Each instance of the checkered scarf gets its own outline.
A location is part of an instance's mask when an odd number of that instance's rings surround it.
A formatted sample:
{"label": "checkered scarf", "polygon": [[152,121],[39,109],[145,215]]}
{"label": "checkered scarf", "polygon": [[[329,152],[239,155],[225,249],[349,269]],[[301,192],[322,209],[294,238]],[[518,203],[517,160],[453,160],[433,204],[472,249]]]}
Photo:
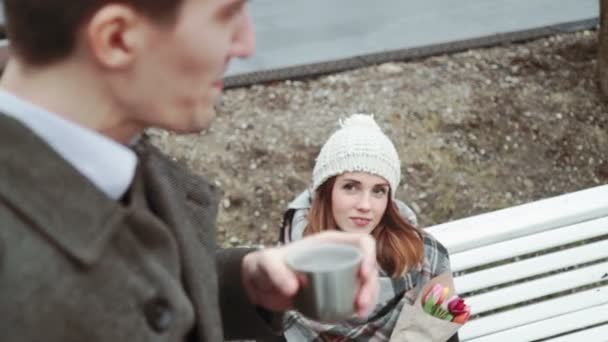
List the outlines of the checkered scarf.
{"label": "checkered scarf", "polygon": [[[388,341],[404,304],[412,304],[422,288],[429,280],[450,269],[447,250],[440,243],[427,233],[423,232],[424,250],[425,256],[422,265],[397,278],[391,278],[384,271],[380,270],[380,291],[377,305],[366,319],[352,318],[336,324],[327,324],[314,321],[307,318],[295,311],[289,311],[285,316],[285,338],[289,341]],[[296,198],[288,207],[283,224],[281,235],[281,241],[285,243],[302,238],[307,222],[306,216],[310,206],[311,198],[309,191],[305,191]],[[397,200],[396,203],[404,217],[413,225],[417,225],[416,215],[408,206]]]}

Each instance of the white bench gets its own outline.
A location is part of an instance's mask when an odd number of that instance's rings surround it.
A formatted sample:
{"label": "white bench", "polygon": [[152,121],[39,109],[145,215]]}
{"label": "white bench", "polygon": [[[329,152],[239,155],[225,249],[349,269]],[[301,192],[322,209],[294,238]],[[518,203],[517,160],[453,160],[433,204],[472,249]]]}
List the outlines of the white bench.
{"label": "white bench", "polygon": [[466,218],[426,228],[449,249],[456,289],[472,307],[472,319],[459,331],[460,341],[507,341],[511,342],[539,340],[589,342],[608,341],[608,185],[606,185]]}

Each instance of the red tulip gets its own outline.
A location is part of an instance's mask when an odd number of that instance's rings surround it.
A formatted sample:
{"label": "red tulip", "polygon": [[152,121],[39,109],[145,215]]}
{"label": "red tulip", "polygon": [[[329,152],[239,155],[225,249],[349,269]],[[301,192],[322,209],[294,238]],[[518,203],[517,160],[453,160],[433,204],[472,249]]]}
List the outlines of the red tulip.
{"label": "red tulip", "polygon": [[449,301],[447,306],[450,313],[455,316],[461,314],[466,311],[467,307],[463,299],[457,296],[454,297]]}

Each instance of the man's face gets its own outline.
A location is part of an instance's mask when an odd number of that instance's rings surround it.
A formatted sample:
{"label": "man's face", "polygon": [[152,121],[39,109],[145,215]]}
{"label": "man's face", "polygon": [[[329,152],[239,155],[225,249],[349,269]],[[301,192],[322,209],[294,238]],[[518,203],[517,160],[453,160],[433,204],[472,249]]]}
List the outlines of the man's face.
{"label": "man's face", "polygon": [[245,7],[245,0],[186,0],[178,13],[177,20],[173,27],[151,22],[145,23],[144,55],[139,55],[133,66],[126,75],[114,83],[114,95],[131,122],[143,127],[154,126],[181,132],[196,132],[208,127],[214,116],[214,104],[220,95],[223,87],[222,78],[232,57],[247,57],[253,53],[255,46],[255,39],[251,19]]}

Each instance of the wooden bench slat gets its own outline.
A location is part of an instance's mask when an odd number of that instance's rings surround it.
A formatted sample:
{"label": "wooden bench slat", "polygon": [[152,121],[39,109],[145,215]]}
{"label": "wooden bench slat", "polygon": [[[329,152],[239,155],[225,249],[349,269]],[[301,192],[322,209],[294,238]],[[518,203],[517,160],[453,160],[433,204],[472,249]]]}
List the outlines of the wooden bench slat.
{"label": "wooden bench slat", "polygon": [[608,257],[608,240],[602,240],[602,241],[551,253],[516,262],[511,263],[481,271],[471,273],[455,278],[455,282],[456,288],[459,293],[464,293],[499,285],[553,271],[577,265],[602,259]]}
{"label": "wooden bench slat", "polygon": [[538,303],[533,304],[473,320],[464,325],[459,331],[459,335],[462,340],[470,339],[502,331],[546,319],[550,317],[554,317],[586,309],[595,306],[603,304],[608,304],[608,285],[591,289]]}
{"label": "wooden bench slat", "polygon": [[441,224],[428,228],[430,232],[446,245],[449,251],[453,253],[519,237],[560,227],[590,220],[608,215],[608,185],[604,185],[555,197],[492,212]]}
{"label": "wooden bench slat", "polygon": [[576,342],[587,341],[591,342],[596,341],[608,341],[608,323],[585,330],[551,339],[547,341],[554,342]]}
{"label": "wooden bench slat", "polygon": [[603,276],[608,273],[608,262],[604,262],[590,266],[585,267],[530,281],[489,292],[465,298],[471,307],[472,314],[476,314],[541,297],[551,294],[571,289],[601,281]]}
{"label": "wooden bench slat", "polygon": [[[608,217],[597,219],[540,233],[514,239],[450,255],[451,267],[454,272],[494,262],[501,260],[542,250],[570,243],[576,241],[580,241],[608,234]],[[493,229],[493,227],[488,227],[488,229]]]}
{"label": "wooden bench slat", "polygon": [[480,337],[475,339],[466,340],[472,342],[501,342],[505,341],[514,342],[524,342],[552,336],[597,324],[608,322],[608,304],[604,304],[584,310],[578,311],[522,326],[490,335]]}

